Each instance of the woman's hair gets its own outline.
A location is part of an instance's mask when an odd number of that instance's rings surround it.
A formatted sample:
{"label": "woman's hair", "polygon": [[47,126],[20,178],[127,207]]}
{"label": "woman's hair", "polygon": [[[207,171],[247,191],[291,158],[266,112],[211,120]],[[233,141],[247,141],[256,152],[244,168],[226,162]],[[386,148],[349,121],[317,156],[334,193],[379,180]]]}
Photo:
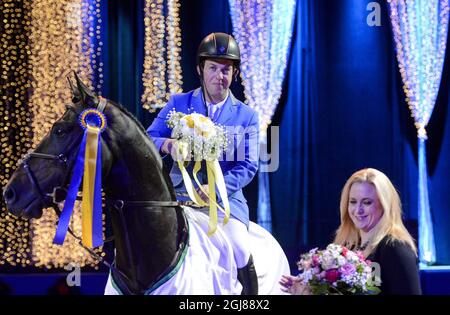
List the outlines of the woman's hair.
{"label": "woman's hair", "polygon": [[347,181],[342,190],[340,204],[340,212],[341,222],[340,226],[336,232],[334,243],[344,245],[352,248],[358,245],[360,241],[360,236],[358,231],[349,215],[348,208],[349,198],[349,194],[351,187],[354,183],[368,183],[374,186],[376,190],[377,196],[383,209],[383,214],[380,220],[374,228],[373,236],[367,247],[371,253],[385,236],[389,236],[387,241],[397,240],[405,243],[410,246],[417,256],[417,249],[413,239],[403,224],[400,198],[395,188],[389,179],[384,173],[372,168],[367,168],[355,172]]}

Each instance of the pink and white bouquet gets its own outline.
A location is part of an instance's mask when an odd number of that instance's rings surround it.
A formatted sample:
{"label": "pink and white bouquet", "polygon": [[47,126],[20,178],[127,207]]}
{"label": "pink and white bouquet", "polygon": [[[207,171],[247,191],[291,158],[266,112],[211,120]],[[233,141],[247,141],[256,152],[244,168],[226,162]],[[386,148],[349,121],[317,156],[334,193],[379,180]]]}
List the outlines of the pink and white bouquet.
{"label": "pink and white bouquet", "polygon": [[343,246],[335,244],[329,244],[325,250],[312,249],[307,253],[301,255],[301,259],[297,263],[300,274],[297,276],[300,283],[310,294],[317,295],[327,295],[331,294],[344,295],[360,294],[364,295],[373,294],[377,294],[381,291],[374,285],[372,271],[371,262],[365,259],[360,252],[354,252]]}

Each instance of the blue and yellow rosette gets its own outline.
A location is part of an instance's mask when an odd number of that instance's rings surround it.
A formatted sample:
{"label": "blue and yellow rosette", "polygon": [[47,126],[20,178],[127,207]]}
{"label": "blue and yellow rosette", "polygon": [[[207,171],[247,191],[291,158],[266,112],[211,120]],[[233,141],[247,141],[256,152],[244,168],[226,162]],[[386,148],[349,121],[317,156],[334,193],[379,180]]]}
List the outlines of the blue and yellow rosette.
{"label": "blue and yellow rosette", "polygon": [[58,224],[53,243],[62,245],[66,236],[73,211],[74,205],[82,178],[83,178],[82,207],[82,244],[91,248],[103,246],[102,227],[101,170],[101,142],[100,133],[106,129],[106,118],[103,113],[95,109],[86,109],[79,115],[79,122],[84,131],[82,141],[77,156],[66,199]]}

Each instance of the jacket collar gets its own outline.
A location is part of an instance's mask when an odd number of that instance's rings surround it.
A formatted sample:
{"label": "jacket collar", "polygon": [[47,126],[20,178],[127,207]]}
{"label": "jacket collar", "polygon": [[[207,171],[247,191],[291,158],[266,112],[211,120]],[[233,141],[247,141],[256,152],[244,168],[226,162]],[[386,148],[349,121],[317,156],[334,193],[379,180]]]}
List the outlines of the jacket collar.
{"label": "jacket collar", "polygon": [[[239,102],[234,96],[229,89],[229,95],[226,102],[225,102],[217,119],[215,123],[224,124],[232,118],[235,111],[237,110],[235,106],[239,104]],[[200,114],[207,115],[207,111],[205,103],[203,100],[203,96],[201,92],[201,88],[197,88],[192,94],[191,107],[194,111]]]}

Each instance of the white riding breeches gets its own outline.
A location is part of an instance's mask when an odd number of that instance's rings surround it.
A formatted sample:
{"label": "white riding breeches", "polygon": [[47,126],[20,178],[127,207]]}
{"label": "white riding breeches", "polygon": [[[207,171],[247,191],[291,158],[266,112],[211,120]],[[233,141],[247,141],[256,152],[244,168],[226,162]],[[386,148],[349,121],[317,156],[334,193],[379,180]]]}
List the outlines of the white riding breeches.
{"label": "white riding breeches", "polygon": [[[236,261],[237,268],[242,268],[247,265],[250,256],[249,243],[249,233],[245,224],[238,220],[230,216],[228,223],[224,225],[223,224],[224,213],[222,211],[218,211],[218,222],[227,236],[233,248],[235,263]],[[209,212],[209,208],[195,208],[196,211],[200,211],[208,216]]]}

